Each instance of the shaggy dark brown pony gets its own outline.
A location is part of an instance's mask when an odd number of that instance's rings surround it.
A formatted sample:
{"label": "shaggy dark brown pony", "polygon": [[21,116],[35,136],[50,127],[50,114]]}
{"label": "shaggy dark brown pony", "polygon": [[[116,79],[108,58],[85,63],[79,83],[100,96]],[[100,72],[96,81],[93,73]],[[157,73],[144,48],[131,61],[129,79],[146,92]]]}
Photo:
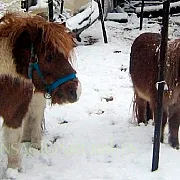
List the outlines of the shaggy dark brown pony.
{"label": "shaggy dark brown pony", "polygon": [[[136,112],[138,123],[147,121],[146,116],[147,104],[149,104],[154,117],[156,113],[157,101],[157,91],[159,52],[161,38],[160,34],[154,33],[145,33],[137,37],[134,42],[131,48],[130,65],[130,73],[133,85],[135,96],[135,102]],[[176,39],[176,40],[168,42],[167,60],[165,68],[166,68],[165,82],[168,89],[164,91],[163,106],[163,114],[162,127],[161,142],[163,142],[164,136],[164,129],[168,119],[169,127],[169,141],[170,145],[174,148],[179,149],[179,143],[178,134],[180,122],[180,39]]]}
{"label": "shaggy dark brown pony", "polygon": [[[59,104],[76,102],[80,95],[80,83],[76,76],[76,72],[71,65],[70,58],[72,50],[75,45],[72,36],[64,26],[60,24],[52,22],[48,22],[39,16],[31,15],[23,13],[8,13],[0,19],[0,116],[2,116],[4,120],[4,134],[6,150],[8,157],[8,168],[20,168],[21,166],[20,150],[22,141],[30,140],[34,143],[34,147],[39,148],[41,139],[40,130],[41,122],[36,122],[37,119],[41,121],[45,102],[43,95],[48,94],[51,98],[53,104],[57,103]],[[28,125],[28,121],[21,123],[31,117],[31,132],[26,132],[29,130]],[[22,138],[22,124],[25,124],[23,135]]]}

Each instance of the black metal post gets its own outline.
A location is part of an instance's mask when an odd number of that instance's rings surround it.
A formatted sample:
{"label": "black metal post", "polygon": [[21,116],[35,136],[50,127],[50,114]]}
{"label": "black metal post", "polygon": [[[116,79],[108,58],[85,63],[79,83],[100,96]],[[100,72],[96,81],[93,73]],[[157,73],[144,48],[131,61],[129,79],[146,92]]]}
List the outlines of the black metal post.
{"label": "black metal post", "polygon": [[101,0],[101,3],[103,12],[104,14],[104,0]]}
{"label": "black metal post", "polygon": [[113,0],[114,8],[116,7],[118,3],[117,4],[117,0]]}
{"label": "black metal post", "polygon": [[61,0],[61,4],[60,13],[61,15],[63,13],[64,5],[64,0]]}
{"label": "black metal post", "polygon": [[141,8],[140,19],[140,30],[142,30],[143,20],[143,16],[144,4],[144,0],[142,0]]}
{"label": "black metal post", "polygon": [[152,167],[152,171],[154,171],[158,169],[159,163],[159,156],[160,144],[161,128],[162,124],[163,108],[162,109],[163,104],[163,100],[164,84],[164,77],[165,71],[164,67],[166,62],[167,46],[168,36],[168,30],[169,16],[170,0],[165,0],[163,4],[163,16],[162,20],[161,37],[160,55],[159,66],[158,85],[158,93],[157,106],[157,110],[155,116],[155,121],[154,140],[153,152]]}
{"label": "black metal post", "polygon": [[103,15],[102,10],[101,4],[100,0],[97,0],[99,11],[99,16],[101,21],[103,34],[104,39],[104,43],[108,43],[107,38],[106,29],[105,28]]}
{"label": "black metal post", "polygon": [[24,9],[25,12],[28,12],[28,0],[21,0],[21,8]]}
{"label": "black metal post", "polygon": [[49,21],[52,22],[53,22],[53,16],[54,18],[53,13],[53,0],[48,0],[48,4],[49,14]]}

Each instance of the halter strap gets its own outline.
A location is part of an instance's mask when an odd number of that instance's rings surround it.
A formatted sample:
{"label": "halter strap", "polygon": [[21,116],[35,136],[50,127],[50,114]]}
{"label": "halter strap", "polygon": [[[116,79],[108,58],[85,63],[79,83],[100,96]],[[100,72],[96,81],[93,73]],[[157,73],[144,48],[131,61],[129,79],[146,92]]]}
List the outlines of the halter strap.
{"label": "halter strap", "polygon": [[39,66],[38,62],[34,62],[36,63],[30,63],[28,69],[28,75],[29,79],[32,79],[33,70],[35,70],[36,71],[38,75],[45,84],[45,81]]}
{"label": "halter strap", "polygon": [[75,76],[77,75],[73,73],[71,74],[70,74],[61,78],[60,78],[56,81],[55,81],[49,85],[46,85],[46,89],[47,93],[51,94],[57,87],[70,80],[72,80],[78,77]]}
{"label": "halter strap", "polygon": [[34,70],[36,71],[39,77],[40,77],[44,84],[46,84],[46,82],[40,69],[38,61],[38,58],[35,52],[33,44],[31,46],[31,54],[30,61],[28,69],[28,75],[29,79],[32,79],[32,75]]}
{"label": "halter strap", "polygon": [[31,51],[31,58],[28,69],[28,75],[29,79],[32,79],[33,75],[33,71],[35,70],[42,81],[44,83],[46,92],[51,97],[52,92],[59,86],[68,81],[77,78],[75,73],[73,73],[58,79],[50,84],[46,84],[48,83],[46,82],[40,68],[38,61],[37,55],[35,54],[33,45],[32,44]]}

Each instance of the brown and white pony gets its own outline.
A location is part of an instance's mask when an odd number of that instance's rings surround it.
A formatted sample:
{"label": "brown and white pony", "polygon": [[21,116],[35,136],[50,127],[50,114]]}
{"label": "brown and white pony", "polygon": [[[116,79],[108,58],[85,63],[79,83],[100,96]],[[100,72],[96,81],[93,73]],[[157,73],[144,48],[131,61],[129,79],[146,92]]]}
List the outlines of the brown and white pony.
{"label": "brown and white pony", "polygon": [[[154,33],[144,33],[135,39],[135,40],[131,48],[130,65],[130,73],[133,85],[135,96],[135,102],[136,112],[138,123],[142,122],[146,122],[146,115],[147,105],[149,104],[152,111],[155,117],[156,112],[157,102],[157,86],[158,80],[159,50],[161,38],[160,34]],[[168,88],[168,89],[164,91],[163,104],[163,119],[162,124],[161,143],[164,139],[164,132],[165,126],[168,119],[169,129],[169,141],[170,145],[174,148],[179,149],[179,141],[178,134],[180,122],[180,39],[175,39],[177,40],[169,41],[168,43],[167,60],[165,68],[166,69],[165,82]]]}
{"label": "brown and white pony", "polygon": [[[45,104],[45,100],[43,98],[43,94],[51,97],[53,104],[73,103],[78,100],[81,92],[80,83],[76,76],[76,72],[73,68],[70,61],[70,56],[74,46],[75,46],[72,36],[63,25],[53,22],[48,22],[39,16],[31,15],[23,13],[6,13],[0,20],[0,116],[2,116],[4,120],[3,126],[4,130],[5,145],[8,157],[8,168],[15,168],[17,169],[21,167],[21,156],[20,158],[21,141],[31,141],[34,145],[35,148],[40,148],[41,140],[41,121]],[[24,124],[24,131],[22,134],[22,124]]]}

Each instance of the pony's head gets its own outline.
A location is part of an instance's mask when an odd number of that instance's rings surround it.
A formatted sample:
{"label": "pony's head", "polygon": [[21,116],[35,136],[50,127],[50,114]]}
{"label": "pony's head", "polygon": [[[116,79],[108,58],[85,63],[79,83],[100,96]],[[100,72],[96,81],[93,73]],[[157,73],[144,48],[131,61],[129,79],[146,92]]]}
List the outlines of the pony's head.
{"label": "pony's head", "polygon": [[15,60],[16,68],[17,73],[25,77],[26,78],[31,78],[36,90],[45,94],[48,93],[52,98],[52,103],[56,103],[60,104],[69,102],[71,103],[77,101],[80,95],[81,90],[80,86],[80,82],[76,76],[76,71],[72,68],[71,58],[73,47],[75,46],[73,38],[64,25],[59,24],[54,22],[48,22],[39,16],[25,15],[10,13],[4,16],[0,21],[1,22],[0,29],[0,38],[8,38],[9,40],[10,46],[12,46],[12,55]]}

